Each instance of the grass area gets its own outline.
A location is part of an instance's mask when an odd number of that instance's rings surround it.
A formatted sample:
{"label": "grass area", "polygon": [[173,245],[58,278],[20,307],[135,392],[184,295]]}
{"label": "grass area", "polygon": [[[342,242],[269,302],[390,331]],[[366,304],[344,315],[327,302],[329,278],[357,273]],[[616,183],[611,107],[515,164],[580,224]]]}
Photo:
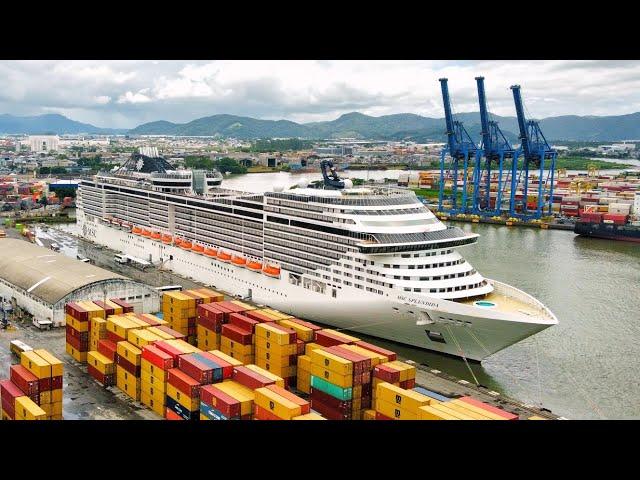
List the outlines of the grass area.
{"label": "grass area", "polygon": [[616,163],[580,157],[563,157],[556,160],[556,168],[564,168],[570,170],[587,170],[592,165],[599,169],[623,169],[634,166],[629,164],[614,162]]}
{"label": "grass area", "polygon": [[[428,188],[412,188],[416,195],[422,197],[430,199],[438,199],[439,195],[439,189]],[[445,196],[453,194],[451,189],[445,189],[444,192]],[[462,192],[458,190],[457,197],[459,203],[462,199]]]}

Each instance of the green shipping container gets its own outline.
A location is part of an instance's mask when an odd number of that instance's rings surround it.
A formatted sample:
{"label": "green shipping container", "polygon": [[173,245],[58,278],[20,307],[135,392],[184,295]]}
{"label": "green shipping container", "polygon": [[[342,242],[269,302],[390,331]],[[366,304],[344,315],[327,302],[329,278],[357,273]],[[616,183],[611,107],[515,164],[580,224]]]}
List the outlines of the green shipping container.
{"label": "green shipping container", "polygon": [[321,391],[338,399],[344,401],[352,399],[353,391],[352,387],[344,388],[338,386],[328,382],[322,378],[311,375],[311,387],[316,388]]}

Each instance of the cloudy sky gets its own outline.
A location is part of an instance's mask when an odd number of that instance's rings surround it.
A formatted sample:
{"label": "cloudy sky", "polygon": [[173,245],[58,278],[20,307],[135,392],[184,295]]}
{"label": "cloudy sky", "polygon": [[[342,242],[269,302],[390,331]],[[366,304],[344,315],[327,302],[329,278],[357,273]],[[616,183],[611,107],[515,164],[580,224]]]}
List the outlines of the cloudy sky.
{"label": "cloudy sky", "polygon": [[520,84],[528,113],[535,118],[568,114],[585,115],[615,115],[640,111],[640,61],[228,61],[0,61],[0,113],[19,115],[57,113],[102,127],[129,128],[148,121],[162,120],[185,122],[204,116],[225,113],[268,119],[285,119],[301,122],[332,120],[344,113],[355,111],[377,116],[386,114],[408,112],[435,117],[443,117],[438,78],[448,77],[454,108],[457,112],[478,111],[474,76],[484,75],[490,111],[500,115],[515,115],[509,85]]}

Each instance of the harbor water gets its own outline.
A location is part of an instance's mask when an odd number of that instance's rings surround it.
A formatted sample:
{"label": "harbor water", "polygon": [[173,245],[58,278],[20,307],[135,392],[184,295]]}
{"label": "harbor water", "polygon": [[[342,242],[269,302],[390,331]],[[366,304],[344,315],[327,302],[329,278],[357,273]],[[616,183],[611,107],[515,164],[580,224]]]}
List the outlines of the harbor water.
{"label": "harbor water", "polygon": [[[486,277],[508,283],[529,293],[547,305],[558,318],[559,324],[489,357],[481,364],[467,365],[462,361],[415,349],[393,345],[393,349],[407,357],[473,382],[475,377],[480,384],[531,404],[542,404],[556,413],[571,418],[611,419],[640,418],[640,385],[635,376],[640,369],[640,307],[640,248],[638,244],[579,237],[569,231],[531,229],[479,224],[462,224],[456,221],[456,226],[481,234],[478,244],[459,249],[465,258]],[[268,173],[244,175],[227,179],[223,184],[229,188],[253,191],[271,190],[274,185],[291,186],[301,178],[312,180],[321,178],[319,174]],[[401,171],[353,171],[347,176],[363,178],[396,178]]]}

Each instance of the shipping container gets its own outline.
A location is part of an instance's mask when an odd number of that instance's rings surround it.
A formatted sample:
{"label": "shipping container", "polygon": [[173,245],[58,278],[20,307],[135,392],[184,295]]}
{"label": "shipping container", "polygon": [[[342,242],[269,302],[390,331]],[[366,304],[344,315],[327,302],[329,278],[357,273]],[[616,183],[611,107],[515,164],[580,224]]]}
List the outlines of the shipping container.
{"label": "shipping container", "polygon": [[[252,333],[254,334],[255,326],[261,322],[251,318],[243,314],[239,313],[233,313],[229,315],[229,325],[233,325],[245,331]],[[224,335],[224,325],[222,332]]]}
{"label": "shipping container", "polygon": [[135,346],[127,341],[122,342],[117,342],[117,355],[121,358],[126,360],[135,366],[140,366],[142,351],[141,349]]}
{"label": "shipping container", "polygon": [[71,345],[67,343],[65,347],[66,352],[73,358],[77,361],[82,363],[86,363],[87,351],[80,351],[75,348]]}
{"label": "shipping container", "polygon": [[275,384],[275,380],[270,377],[265,376],[244,366],[234,367],[232,379],[236,382],[253,390],[273,384]]}
{"label": "shipping container", "polygon": [[253,345],[253,335],[250,330],[246,330],[236,325],[230,323],[222,326],[222,330],[221,332],[223,336],[237,343],[247,346]]}
{"label": "shipping container", "polygon": [[459,420],[458,416],[437,409],[432,406],[423,406],[418,409],[417,420]]}
{"label": "shipping container", "polygon": [[324,417],[329,420],[352,420],[352,412],[344,412],[334,408],[318,400],[311,399],[311,407],[318,412]]}
{"label": "shipping container", "polygon": [[21,396],[16,398],[15,399],[15,414],[16,420],[45,420],[47,415],[45,411],[28,397],[26,396]]}
{"label": "shipping container", "polygon": [[518,420],[519,416],[505,411],[498,408],[475,399],[471,397],[466,396],[458,399],[461,401],[475,406],[493,413],[504,418],[508,420]]}
{"label": "shipping container", "polygon": [[115,374],[104,374],[98,371],[97,369],[90,365],[87,366],[89,375],[95,379],[101,384],[106,387],[115,385],[116,383],[115,378]]}
{"label": "shipping container", "polygon": [[[150,385],[154,386],[163,390],[163,392],[166,388],[167,372],[159,369],[146,361],[147,360],[143,360],[143,366],[141,367],[140,378],[143,383],[145,382]],[[147,368],[144,367],[154,367],[155,372],[153,373]]]}
{"label": "shipping container", "polygon": [[[267,388],[257,388],[255,391],[255,405],[258,406],[275,415],[280,419],[289,420],[294,417],[302,414],[302,406],[297,402],[283,396],[281,387],[274,386],[275,390]],[[304,405],[309,405],[306,401]]]}
{"label": "shipping container", "polygon": [[328,420],[319,414],[315,412],[309,412],[311,413],[304,414],[297,417],[294,417],[290,420]]}
{"label": "shipping container", "polygon": [[185,354],[178,357],[177,367],[199,383],[202,384],[211,384],[214,380],[213,376],[214,370],[212,366],[200,360],[192,354]]}
{"label": "shipping container", "polygon": [[156,334],[160,336],[160,335],[155,329],[159,330],[169,335],[175,339],[184,339],[186,335],[171,328],[166,325],[159,325],[161,326],[153,327],[149,327],[149,330]]}
{"label": "shipping container", "polygon": [[184,420],[197,420],[199,417],[199,407],[196,411],[191,411],[186,407],[182,405],[167,395],[166,399],[167,419],[176,419],[174,418],[169,418],[169,412],[172,412],[174,416],[178,416],[180,418]]}
{"label": "shipping container", "polygon": [[119,368],[127,372],[132,376],[139,377],[141,368],[138,364],[137,366],[116,352],[115,361],[116,368]]}
{"label": "shipping container", "polygon": [[471,420],[486,419],[486,417],[482,417],[467,410],[455,407],[451,408],[453,407],[448,403],[433,402],[429,405],[435,410],[445,413],[450,416],[454,416],[459,420]]}
{"label": "shipping container", "polygon": [[285,382],[283,378],[273,373],[254,364],[246,365],[246,368],[263,376],[274,381],[276,386],[277,385],[283,388],[285,387]]}
{"label": "shipping container", "polygon": [[128,331],[128,341],[136,347],[141,348],[147,345],[151,345],[157,341],[163,340],[163,338],[145,329],[133,329]]}
{"label": "shipping container", "polygon": [[266,314],[260,310],[255,310],[251,311],[247,311],[243,314],[248,317],[263,323],[273,322],[277,320],[274,316]]}
{"label": "shipping container", "polygon": [[184,395],[194,399],[199,397],[199,391],[201,384],[182,371],[176,368],[168,369],[167,381],[168,385],[171,385],[184,394]]}
{"label": "shipping container", "polygon": [[317,389],[332,396],[341,400],[351,400],[353,397],[353,387],[344,388],[334,385],[327,381],[322,378],[311,375],[311,385],[312,389]]}
{"label": "shipping container", "polygon": [[150,396],[148,392],[141,391],[140,398],[140,402],[145,405],[149,407],[153,412],[163,417],[165,412],[166,407],[166,403],[164,399],[159,401],[157,398]]}
{"label": "shipping container", "polygon": [[112,361],[115,361],[115,357],[117,350],[117,344],[110,340],[100,340],[98,343],[98,352],[100,353]]}
{"label": "shipping container", "polygon": [[154,334],[159,337],[160,337],[161,340],[166,340],[175,339],[176,337],[158,328],[154,327],[150,327],[146,330]]}
{"label": "shipping container", "polygon": [[241,401],[228,393],[222,390],[215,385],[206,385],[201,388],[201,406],[204,404],[218,411],[226,419],[235,418],[241,416]]}
{"label": "shipping container", "polygon": [[107,357],[96,351],[89,351],[87,355],[87,363],[94,368],[104,375],[107,375],[115,373],[115,362],[111,361]]}
{"label": "shipping container", "polygon": [[175,366],[175,361],[173,356],[154,345],[147,345],[142,348],[141,361],[141,366],[144,359],[156,369],[148,366],[150,373],[155,374],[153,370],[157,369],[165,371]]}
{"label": "shipping container", "polygon": [[[195,354],[204,362],[209,362],[212,366],[217,365],[222,371],[221,375],[223,379],[228,379],[232,378],[234,365],[233,365],[225,359],[220,356],[210,352],[199,352]],[[214,366],[214,380],[218,382],[220,374]],[[224,356],[234,361],[234,363],[241,364],[235,361],[232,357]]]}
{"label": "shipping container", "polygon": [[[380,400],[402,408],[417,415],[417,409],[421,406],[430,404],[432,400],[430,397],[421,394],[412,390],[406,390],[388,383],[384,382],[377,385],[376,390],[376,402]],[[376,411],[381,411],[377,407]],[[388,414],[382,411],[386,416]]]}
{"label": "shipping container", "polygon": [[437,400],[441,402],[447,402],[451,400],[451,398],[445,396],[422,387],[414,387],[413,390],[419,393],[427,396],[433,399]]}
{"label": "shipping container", "polygon": [[21,352],[21,365],[28,370],[39,379],[47,378],[52,376],[52,366],[44,359],[34,351]]}
{"label": "shipping container", "polygon": [[224,382],[214,385],[220,390],[241,402],[241,416],[249,415],[253,414],[253,410],[255,395],[254,391],[245,386],[238,383],[232,380],[225,380]]}
{"label": "shipping container", "polygon": [[166,397],[171,398],[185,407],[187,410],[192,411],[199,409],[200,398],[197,396],[193,397],[186,394],[178,389],[173,385],[167,382],[166,389]]}
{"label": "shipping container", "polygon": [[380,354],[387,357],[388,361],[393,361],[397,360],[397,354],[394,352],[372,344],[363,341],[355,342],[355,345]]}
{"label": "shipping container", "polygon": [[315,330],[307,326],[300,323],[294,319],[288,319],[286,320],[279,320],[277,323],[282,326],[288,328],[293,329],[296,333],[298,339],[304,342],[313,342],[315,334]]}
{"label": "shipping container", "polygon": [[400,382],[408,380],[415,379],[416,375],[416,368],[412,365],[399,361],[394,361],[388,362],[385,365],[396,369],[400,371]]}
{"label": "shipping container", "polygon": [[39,392],[39,379],[23,366],[21,365],[10,365],[10,380],[27,396],[37,395]]}
{"label": "shipping container", "polygon": [[278,325],[274,323],[261,323],[255,326],[255,333],[256,337],[263,338],[279,345],[295,344],[297,337],[295,330]]}
{"label": "shipping container", "polygon": [[261,337],[255,337],[255,345],[256,349],[260,349],[271,352],[275,356],[289,356],[297,354],[298,347],[297,343],[286,344],[282,345],[269,339]]}

